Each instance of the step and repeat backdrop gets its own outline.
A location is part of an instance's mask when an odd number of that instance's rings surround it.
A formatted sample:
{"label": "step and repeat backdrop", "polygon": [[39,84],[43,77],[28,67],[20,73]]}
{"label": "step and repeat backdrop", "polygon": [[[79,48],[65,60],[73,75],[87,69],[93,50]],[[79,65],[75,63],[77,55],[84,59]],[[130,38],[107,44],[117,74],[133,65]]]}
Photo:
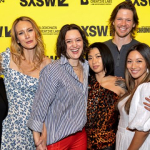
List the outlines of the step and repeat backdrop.
{"label": "step and repeat backdrop", "polygon": [[[111,38],[108,25],[108,20],[113,9],[117,4],[124,0],[0,0],[0,52],[5,51],[6,48],[10,46],[10,31],[12,23],[17,17],[24,16],[28,16],[34,19],[38,24],[43,35],[44,42],[46,46],[46,55],[55,59],[55,47],[56,41],[60,28],[65,24],[69,24],[74,23],[79,25],[85,32],[88,37],[90,43],[101,41],[99,42],[103,42]],[[136,35],[136,39],[149,45],[150,45],[150,0],[132,0],[137,10],[140,22],[138,30]]]}

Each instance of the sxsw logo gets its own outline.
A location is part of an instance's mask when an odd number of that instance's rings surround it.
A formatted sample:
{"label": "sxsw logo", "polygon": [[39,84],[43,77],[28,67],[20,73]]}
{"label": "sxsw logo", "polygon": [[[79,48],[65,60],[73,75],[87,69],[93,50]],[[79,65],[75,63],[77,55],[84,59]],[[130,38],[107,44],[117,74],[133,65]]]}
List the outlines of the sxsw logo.
{"label": "sxsw logo", "polygon": [[81,27],[84,31],[86,35],[91,37],[100,36],[108,36],[111,34],[109,33],[108,32],[108,26],[105,26],[101,25],[103,26],[96,25],[98,26],[93,25],[91,26],[81,26]]}
{"label": "sxsw logo", "polygon": [[81,5],[88,5],[89,4],[89,0],[81,0]]}
{"label": "sxsw logo", "polygon": [[133,4],[139,6],[150,6],[150,0],[125,0],[128,1],[132,1]]}
{"label": "sxsw logo", "polygon": [[[67,4],[66,1],[67,0],[20,0],[20,4],[22,7],[31,6],[37,7],[48,6],[58,6],[63,7],[61,6],[65,7],[63,6],[68,6],[68,2]],[[56,2],[57,1],[57,5]]]}
{"label": "sxsw logo", "polygon": [[[0,37],[10,37],[10,30],[8,30],[8,26],[0,26]],[[3,36],[3,34],[4,34],[4,35]]]}
{"label": "sxsw logo", "polygon": [[4,4],[5,0],[0,0],[0,4],[2,1]]}

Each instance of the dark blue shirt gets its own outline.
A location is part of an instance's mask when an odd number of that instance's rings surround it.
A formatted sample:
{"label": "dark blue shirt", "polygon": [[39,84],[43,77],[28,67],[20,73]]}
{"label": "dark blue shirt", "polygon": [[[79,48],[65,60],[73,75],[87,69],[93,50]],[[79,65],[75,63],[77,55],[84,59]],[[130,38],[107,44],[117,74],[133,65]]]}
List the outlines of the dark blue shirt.
{"label": "dark blue shirt", "polygon": [[129,43],[124,45],[123,44],[119,52],[117,45],[116,45],[112,42],[112,38],[111,40],[109,40],[105,42],[103,42],[107,45],[111,52],[114,60],[114,75],[120,77],[125,78],[125,61],[128,50],[134,45],[140,43],[134,39],[131,39],[133,40]]}

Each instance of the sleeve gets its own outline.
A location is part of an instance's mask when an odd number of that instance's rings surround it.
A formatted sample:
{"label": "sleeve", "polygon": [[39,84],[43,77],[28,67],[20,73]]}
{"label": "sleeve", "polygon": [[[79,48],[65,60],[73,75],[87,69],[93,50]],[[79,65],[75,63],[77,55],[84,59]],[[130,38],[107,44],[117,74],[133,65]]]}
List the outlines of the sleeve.
{"label": "sleeve", "polygon": [[150,111],[146,110],[144,107],[143,101],[144,102],[146,102],[145,97],[149,97],[150,95],[150,83],[144,83],[140,85],[135,92],[132,99],[130,107],[129,116],[129,126],[127,126],[131,129],[136,129],[140,131],[145,131],[145,132],[150,130]]}
{"label": "sleeve", "polygon": [[51,103],[52,103],[55,98],[55,97],[57,90],[57,86],[58,82],[54,71],[49,68],[51,68],[51,64],[47,66],[41,71],[40,76],[38,88],[34,98],[33,103],[31,114],[29,120],[27,124],[28,127],[33,130],[38,132],[42,132],[43,124],[44,121],[47,116],[47,112],[49,111]]}
{"label": "sleeve", "polygon": [[2,62],[1,62],[3,70],[3,71],[7,68],[9,68],[10,64],[10,49],[8,48],[7,47],[6,51],[1,53],[2,58]]}

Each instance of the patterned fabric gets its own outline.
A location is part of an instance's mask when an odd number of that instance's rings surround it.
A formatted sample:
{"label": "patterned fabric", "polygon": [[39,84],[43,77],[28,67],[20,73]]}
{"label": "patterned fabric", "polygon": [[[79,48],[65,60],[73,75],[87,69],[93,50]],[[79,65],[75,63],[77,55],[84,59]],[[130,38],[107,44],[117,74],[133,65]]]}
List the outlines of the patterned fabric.
{"label": "patterned fabric", "polygon": [[38,79],[23,74],[17,71],[10,68],[9,69],[10,61],[10,51],[8,48],[6,51],[1,54],[3,59],[2,62],[2,66],[4,70],[3,69],[4,80],[7,96],[9,105],[9,109],[8,114],[6,118],[3,123],[2,140],[1,149],[4,150],[33,150],[35,149],[32,132],[26,125],[29,118],[33,101],[34,96],[37,89],[38,81]]}
{"label": "patterned fabric", "polygon": [[88,140],[88,149],[91,150],[99,150],[113,146],[113,145],[115,142],[115,134],[117,129],[118,119],[118,114],[116,110],[115,112],[115,105],[119,97],[114,92],[104,88],[97,82],[95,77],[93,76],[91,76],[89,80],[89,90],[87,110],[87,121],[86,128]]}
{"label": "patterned fabric", "polygon": [[72,67],[69,63],[66,57],[61,56],[61,58],[48,65],[41,71],[40,76],[38,89],[35,97],[32,111],[31,116],[28,122],[28,126],[33,130],[40,132],[42,131],[43,122],[45,121],[45,123],[47,130],[47,145],[53,144],[67,136],[82,130],[86,123],[87,119],[86,112],[87,108],[88,86],[88,68],[89,70],[88,62],[82,63],[83,69],[84,79],[83,83],[80,82]]}

